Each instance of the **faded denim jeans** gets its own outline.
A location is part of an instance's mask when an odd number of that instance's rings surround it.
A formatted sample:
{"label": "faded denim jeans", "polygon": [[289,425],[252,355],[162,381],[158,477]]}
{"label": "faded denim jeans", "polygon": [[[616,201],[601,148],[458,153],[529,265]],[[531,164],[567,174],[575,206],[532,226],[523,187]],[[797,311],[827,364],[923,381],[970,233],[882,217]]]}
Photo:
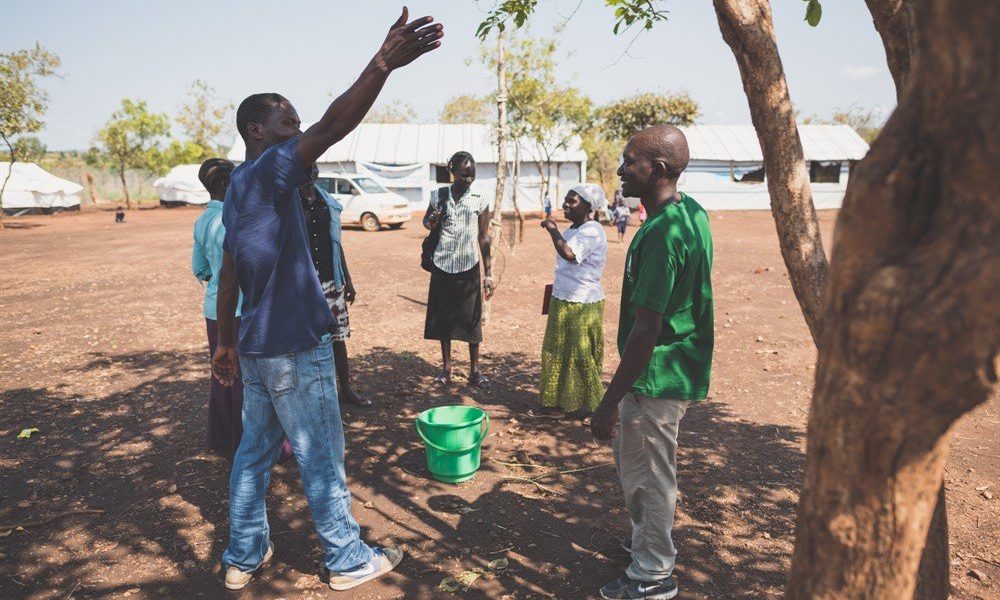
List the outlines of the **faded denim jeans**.
{"label": "faded denim jeans", "polygon": [[325,341],[310,350],[268,358],[240,357],[244,388],[242,417],[244,433],[234,459],[230,484],[230,542],[222,558],[223,563],[247,572],[258,569],[269,546],[269,527],[266,513],[265,496],[270,480],[272,468],[278,459],[284,435],[290,441],[318,536],[323,547],[325,565],[332,571],[346,571],[363,565],[372,558],[372,550],[360,538],[360,529],[351,512],[351,496],[347,487],[344,466],[344,435],[336,387],[331,341]]}
{"label": "faded denim jeans", "polygon": [[632,561],[625,573],[633,580],[651,582],[669,577],[673,572],[677,553],[672,538],[677,495],[676,466],[677,439],[680,422],[691,402],[684,400],[657,399],[629,393],[622,400],[619,407],[619,420],[613,444],[614,455],[619,478],[622,485],[632,526],[631,551]]}

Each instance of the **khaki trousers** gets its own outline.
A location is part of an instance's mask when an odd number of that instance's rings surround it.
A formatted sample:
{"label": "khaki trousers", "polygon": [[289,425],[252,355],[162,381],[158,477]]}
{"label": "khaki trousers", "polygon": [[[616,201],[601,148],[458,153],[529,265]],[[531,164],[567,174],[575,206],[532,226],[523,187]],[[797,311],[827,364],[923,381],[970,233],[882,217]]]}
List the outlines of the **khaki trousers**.
{"label": "khaki trousers", "polygon": [[679,425],[691,401],[685,400],[655,399],[630,393],[621,400],[613,447],[618,475],[622,485],[632,525],[631,551],[632,561],[625,573],[633,580],[650,582],[669,577],[674,570],[676,553],[671,534],[674,521],[677,491],[676,474],[676,454]]}

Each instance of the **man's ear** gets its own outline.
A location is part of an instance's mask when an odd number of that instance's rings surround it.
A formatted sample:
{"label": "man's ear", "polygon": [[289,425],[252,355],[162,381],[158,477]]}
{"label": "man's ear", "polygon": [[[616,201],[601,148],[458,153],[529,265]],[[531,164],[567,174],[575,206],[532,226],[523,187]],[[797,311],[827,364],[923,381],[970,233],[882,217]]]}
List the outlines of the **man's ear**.
{"label": "man's ear", "polygon": [[653,160],[651,166],[651,178],[657,180],[665,178],[669,179],[671,170],[664,160]]}
{"label": "man's ear", "polygon": [[261,130],[261,124],[252,122],[247,124],[248,136],[256,140],[262,140],[264,136]]}

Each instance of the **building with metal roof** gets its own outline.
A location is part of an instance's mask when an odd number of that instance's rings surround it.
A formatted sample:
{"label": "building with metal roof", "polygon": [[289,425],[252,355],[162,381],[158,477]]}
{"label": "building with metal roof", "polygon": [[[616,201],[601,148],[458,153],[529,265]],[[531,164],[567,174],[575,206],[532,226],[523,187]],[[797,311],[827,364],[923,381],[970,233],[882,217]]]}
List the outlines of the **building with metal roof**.
{"label": "building with metal roof", "polygon": [[[446,165],[451,155],[460,150],[469,151],[477,160],[477,185],[486,190],[495,190],[497,165],[496,131],[490,124],[396,124],[364,123],[322,155],[318,163],[322,171],[368,175],[390,190],[406,197],[414,210],[423,210],[435,189],[449,182]],[[770,203],[763,166],[763,157],[754,127],[750,125],[696,125],[683,128],[690,147],[690,162],[679,186],[708,209],[769,209]],[[836,208],[841,205],[852,165],[867,154],[868,145],[849,125],[798,125],[808,169],[816,208]],[[531,142],[521,141],[518,205],[525,211],[541,211],[542,172],[551,169],[550,194],[556,204],[571,186],[585,180],[587,159],[578,139],[573,139],[569,145],[554,152],[550,164],[535,159],[540,153]],[[243,140],[237,137],[229,154],[230,160],[239,161],[245,157]],[[506,151],[512,174],[515,143],[510,142]],[[504,207],[510,210],[513,185],[508,182]]]}
{"label": "building with metal roof", "polygon": [[[334,171],[350,174],[356,173],[371,177],[388,189],[407,198],[414,210],[424,210],[434,190],[449,182],[446,164],[455,152],[463,150],[471,153],[477,162],[477,186],[484,190],[495,190],[498,155],[495,127],[486,124],[401,124],[363,123],[323,154],[317,163],[322,171]],[[550,182],[552,197],[557,198],[572,186],[585,180],[587,157],[578,139],[573,139],[568,146],[552,153],[550,162],[535,160],[541,154],[531,142],[523,141],[520,146],[520,174],[518,188],[518,205],[525,211],[541,211],[540,191],[543,179],[538,167],[540,161],[545,172],[551,168]],[[231,161],[242,161],[246,153],[243,141],[238,135],[228,156]],[[516,144],[509,142],[506,159],[513,165]],[[505,208],[512,209],[512,185],[507,185]]]}

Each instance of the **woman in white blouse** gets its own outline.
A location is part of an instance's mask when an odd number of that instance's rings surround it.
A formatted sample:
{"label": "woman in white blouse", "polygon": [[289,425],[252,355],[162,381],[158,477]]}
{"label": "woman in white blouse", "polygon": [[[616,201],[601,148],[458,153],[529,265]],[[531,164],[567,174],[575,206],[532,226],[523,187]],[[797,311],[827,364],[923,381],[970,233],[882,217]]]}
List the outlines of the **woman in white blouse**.
{"label": "woman in white blouse", "polygon": [[553,220],[544,220],[542,226],[550,233],[557,255],[555,277],[542,353],[541,404],[543,408],[568,413],[592,413],[604,395],[601,381],[604,347],[603,328],[604,292],[601,283],[607,252],[607,239],[602,225],[590,218],[592,214],[603,209],[607,202],[603,190],[596,184],[579,184],[568,191],[563,204],[564,215],[572,225],[562,234]]}

